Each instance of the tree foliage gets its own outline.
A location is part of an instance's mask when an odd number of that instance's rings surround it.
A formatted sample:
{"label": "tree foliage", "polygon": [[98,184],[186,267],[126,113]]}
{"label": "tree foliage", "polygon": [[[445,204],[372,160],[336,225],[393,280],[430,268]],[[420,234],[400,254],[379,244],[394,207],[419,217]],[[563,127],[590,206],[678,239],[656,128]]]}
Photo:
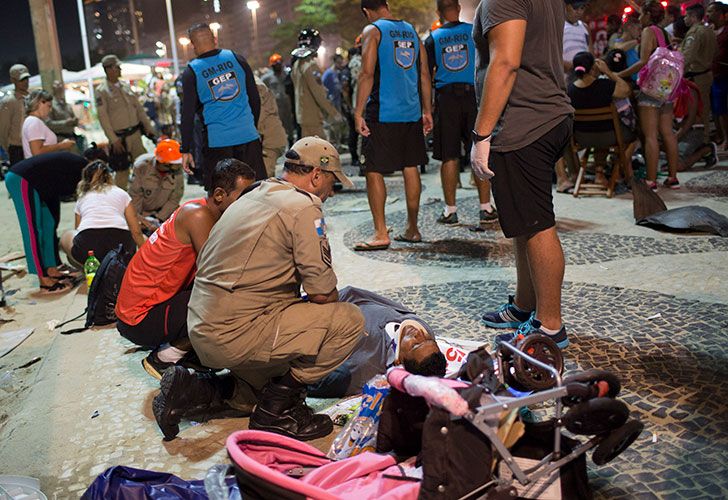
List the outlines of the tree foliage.
{"label": "tree foliage", "polygon": [[[295,8],[296,16],[295,20],[281,25],[272,33],[277,40],[276,49],[282,53],[289,53],[296,45],[298,32],[305,27],[315,27],[323,34],[334,35],[340,37],[342,47],[352,46],[355,38],[360,34],[367,22],[360,8],[360,0],[302,0]],[[431,22],[435,19],[434,2],[430,0],[393,0],[390,5],[394,17],[407,20],[415,25],[416,29],[423,32],[428,29]]]}

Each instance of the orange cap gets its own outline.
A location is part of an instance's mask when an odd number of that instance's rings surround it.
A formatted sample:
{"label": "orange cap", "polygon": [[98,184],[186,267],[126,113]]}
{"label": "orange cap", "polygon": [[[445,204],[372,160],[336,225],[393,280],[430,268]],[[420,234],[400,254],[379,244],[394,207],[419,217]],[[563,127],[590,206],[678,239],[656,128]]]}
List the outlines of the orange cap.
{"label": "orange cap", "polygon": [[169,164],[182,164],[182,155],[180,151],[180,143],[171,139],[162,139],[157,145],[155,151],[155,156],[158,162]]}
{"label": "orange cap", "polygon": [[435,20],[431,25],[430,30],[431,32],[436,30],[443,26],[440,20]]}
{"label": "orange cap", "polygon": [[269,58],[269,66],[271,66],[275,64],[282,63],[282,56],[277,53],[273,53]]}

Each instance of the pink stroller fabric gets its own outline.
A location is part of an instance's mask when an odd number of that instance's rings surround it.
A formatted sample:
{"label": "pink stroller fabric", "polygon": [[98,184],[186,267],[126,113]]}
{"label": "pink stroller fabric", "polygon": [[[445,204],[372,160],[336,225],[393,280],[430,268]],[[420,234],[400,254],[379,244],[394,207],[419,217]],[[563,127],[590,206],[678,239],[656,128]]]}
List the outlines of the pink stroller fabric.
{"label": "pink stroller fabric", "polygon": [[[336,462],[331,461],[319,450],[307,444],[291,438],[262,431],[238,431],[228,437],[226,444],[229,455],[236,466],[258,479],[315,500],[342,500],[356,496],[357,500],[375,499],[390,500],[413,500],[418,497],[420,486],[419,481],[404,477],[394,458],[390,456],[367,453]],[[289,476],[285,473],[298,467],[315,468],[300,479]]]}

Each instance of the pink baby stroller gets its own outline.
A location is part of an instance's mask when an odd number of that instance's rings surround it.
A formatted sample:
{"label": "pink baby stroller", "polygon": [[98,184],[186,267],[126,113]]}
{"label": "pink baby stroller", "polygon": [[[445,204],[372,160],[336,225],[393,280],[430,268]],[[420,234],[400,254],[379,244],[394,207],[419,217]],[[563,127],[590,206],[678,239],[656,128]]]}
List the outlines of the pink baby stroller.
{"label": "pink baby stroller", "polygon": [[[366,453],[335,462],[317,449],[293,439],[261,431],[240,431],[229,436],[226,444],[243,498],[336,500],[341,499],[453,499],[540,498],[542,494],[550,498],[556,494],[564,498],[591,498],[586,479],[586,452],[593,449],[592,459],[598,466],[609,462],[630,446],[643,430],[641,422],[630,420],[627,405],[615,399],[621,387],[615,375],[601,370],[589,370],[562,379],[558,369],[537,359],[554,354],[549,346],[524,353],[520,341],[516,346],[502,343],[493,355],[483,349],[472,354],[463,373],[470,379],[469,383],[411,375],[402,369],[391,370],[387,377],[393,388],[384,403],[377,441],[377,453]],[[516,358],[527,364],[543,386],[550,377],[552,387],[535,393],[517,396],[503,389],[511,367]],[[546,421],[517,427],[513,422],[520,409],[550,401],[555,403],[553,417]],[[573,435],[590,436],[583,442],[562,434],[563,428]],[[504,432],[504,421],[511,422]]]}

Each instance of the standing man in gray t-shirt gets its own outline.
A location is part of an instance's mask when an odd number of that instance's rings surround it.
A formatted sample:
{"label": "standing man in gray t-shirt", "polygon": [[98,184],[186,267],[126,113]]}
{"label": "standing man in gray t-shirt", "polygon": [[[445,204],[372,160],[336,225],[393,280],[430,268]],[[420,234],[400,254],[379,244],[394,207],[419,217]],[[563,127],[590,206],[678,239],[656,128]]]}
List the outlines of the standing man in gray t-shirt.
{"label": "standing man in gray t-shirt", "polygon": [[[555,226],[552,196],[552,178],[554,165],[561,156],[571,134],[573,109],[565,92],[562,58],[564,19],[564,0],[483,0],[478,8],[474,22],[473,35],[478,53],[479,82],[482,81],[478,115],[473,133],[471,160],[473,170],[480,178],[490,178],[502,228],[506,237],[514,239],[517,271],[516,295],[496,311],[487,313],[482,317],[488,326],[499,328],[517,328],[522,335],[537,333],[547,334],[563,349],[569,343],[561,316],[561,290],[565,265],[563,253]],[[499,335],[498,340],[511,340],[516,334]]]}

